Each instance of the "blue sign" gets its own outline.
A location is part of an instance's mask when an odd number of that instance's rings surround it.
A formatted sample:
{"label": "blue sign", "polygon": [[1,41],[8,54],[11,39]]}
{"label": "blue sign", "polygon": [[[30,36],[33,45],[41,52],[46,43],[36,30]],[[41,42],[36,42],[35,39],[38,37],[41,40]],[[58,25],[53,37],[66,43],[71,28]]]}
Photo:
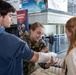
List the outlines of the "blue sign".
{"label": "blue sign", "polygon": [[21,4],[26,3],[29,1],[27,0],[21,0]]}
{"label": "blue sign", "polygon": [[30,13],[35,12],[39,12],[43,11],[47,9],[47,8],[46,4],[47,6],[47,0],[21,0],[22,5],[22,9],[28,9],[29,14]]}

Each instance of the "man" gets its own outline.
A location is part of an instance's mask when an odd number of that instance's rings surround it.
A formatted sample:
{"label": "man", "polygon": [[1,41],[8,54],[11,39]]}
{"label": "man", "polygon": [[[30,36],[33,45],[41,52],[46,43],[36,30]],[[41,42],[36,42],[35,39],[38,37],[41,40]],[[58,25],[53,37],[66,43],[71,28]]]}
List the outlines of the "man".
{"label": "man", "polygon": [[24,59],[34,62],[39,62],[37,63],[42,62],[47,62],[51,60],[52,60],[50,53],[43,53],[39,52],[39,53],[33,51],[28,47],[27,43],[23,41],[16,36],[12,34],[10,34],[6,32],[4,27],[9,28],[12,21],[12,13],[15,12],[15,9],[8,3],[4,1],[0,0],[0,75],[23,75],[22,72],[23,74],[22,69],[22,59]]}

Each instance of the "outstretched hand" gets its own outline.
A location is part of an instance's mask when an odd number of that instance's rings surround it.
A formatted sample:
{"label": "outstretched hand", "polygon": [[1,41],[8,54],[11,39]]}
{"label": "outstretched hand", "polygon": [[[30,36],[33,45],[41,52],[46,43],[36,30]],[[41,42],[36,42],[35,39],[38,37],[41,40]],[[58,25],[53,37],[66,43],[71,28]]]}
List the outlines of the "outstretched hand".
{"label": "outstretched hand", "polygon": [[42,48],[41,52],[48,52],[48,48],[47,47],[43,49]]}
{"label": "outstretched hand", "polygon": [[57,64],[59,62],[55,62],[53,56],[51,56],[51,59],[49,63],[46,63],[45,67],[48,68],[53,65]]}

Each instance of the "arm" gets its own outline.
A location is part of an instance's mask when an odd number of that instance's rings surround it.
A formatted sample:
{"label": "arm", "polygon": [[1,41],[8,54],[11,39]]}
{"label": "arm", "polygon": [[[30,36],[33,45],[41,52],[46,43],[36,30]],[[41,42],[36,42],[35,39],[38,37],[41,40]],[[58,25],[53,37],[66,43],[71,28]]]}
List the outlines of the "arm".
{"label": "arm", "polygon": [[48,50],[47,46],[46,48],[43,49],[39,52],[47,52]]}
{"label": "arm", "polygon": [[40,41],[39,39],[39,51],[42,52],[48,52],[48,47],[46,45],[45,41],[41,39]]}
{"label": "arm", "polygon": [[[24,59],[29,60],[33,62],[34,62],[40,63],[45,62],[43,63],[48,62],[51,60],[51,57],[55,58],[57,54],[56,54],[52,52],[47,53],[39,52],[35,52],[30,49],[27,44],[28,43],[24,43],[24,45],[20,48],[23,49],[22,51],[21,49],[21,51],[23,55],[22,55]],[[24,48],[22,48],[22,47],[23,47]]]}
{"label": "arm", "polygon": [[34,54],[31,60],[29,61],[36,62],[37,62],[39,58],[39,54],[36,52],[34,52]]}
{"label": "arm", "polygon": [[[48,52],[48,49],[44,40],[41,39],[39,42],[39,49],[41,49],[40,52]],[[45,69],[49,68],[53,63],[53,65],[57,63],[53,61],[53,59],[52,57],[49,63],[39,63],[39,66]]]}
{"label": "arm", "polygon": [[56,54],[51,52],[47,53],[39,52],[40,53],[34,52],[34,54],[31,60],[30,61],[39,63],[44,62],[44,63],[47,62],[51,62],[49,61],[54,59],[52,58],[54,58],[58,55]]}

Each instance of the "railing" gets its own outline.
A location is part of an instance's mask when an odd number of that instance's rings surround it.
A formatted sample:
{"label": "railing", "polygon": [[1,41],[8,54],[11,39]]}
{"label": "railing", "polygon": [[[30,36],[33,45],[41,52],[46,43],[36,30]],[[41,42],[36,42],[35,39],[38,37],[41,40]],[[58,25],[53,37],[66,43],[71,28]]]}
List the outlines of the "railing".
{"label": "railing", "polygon": [[55,39],[54,42],[53,46],[50,42],[49,44],[49,37],[46,38],[45,36],[45,41],[49,49],[49,51],[53,52],[58,53],[65,51],[68,49],[69,44],[68,40],[65,35],[55,35],[54,38]]}

